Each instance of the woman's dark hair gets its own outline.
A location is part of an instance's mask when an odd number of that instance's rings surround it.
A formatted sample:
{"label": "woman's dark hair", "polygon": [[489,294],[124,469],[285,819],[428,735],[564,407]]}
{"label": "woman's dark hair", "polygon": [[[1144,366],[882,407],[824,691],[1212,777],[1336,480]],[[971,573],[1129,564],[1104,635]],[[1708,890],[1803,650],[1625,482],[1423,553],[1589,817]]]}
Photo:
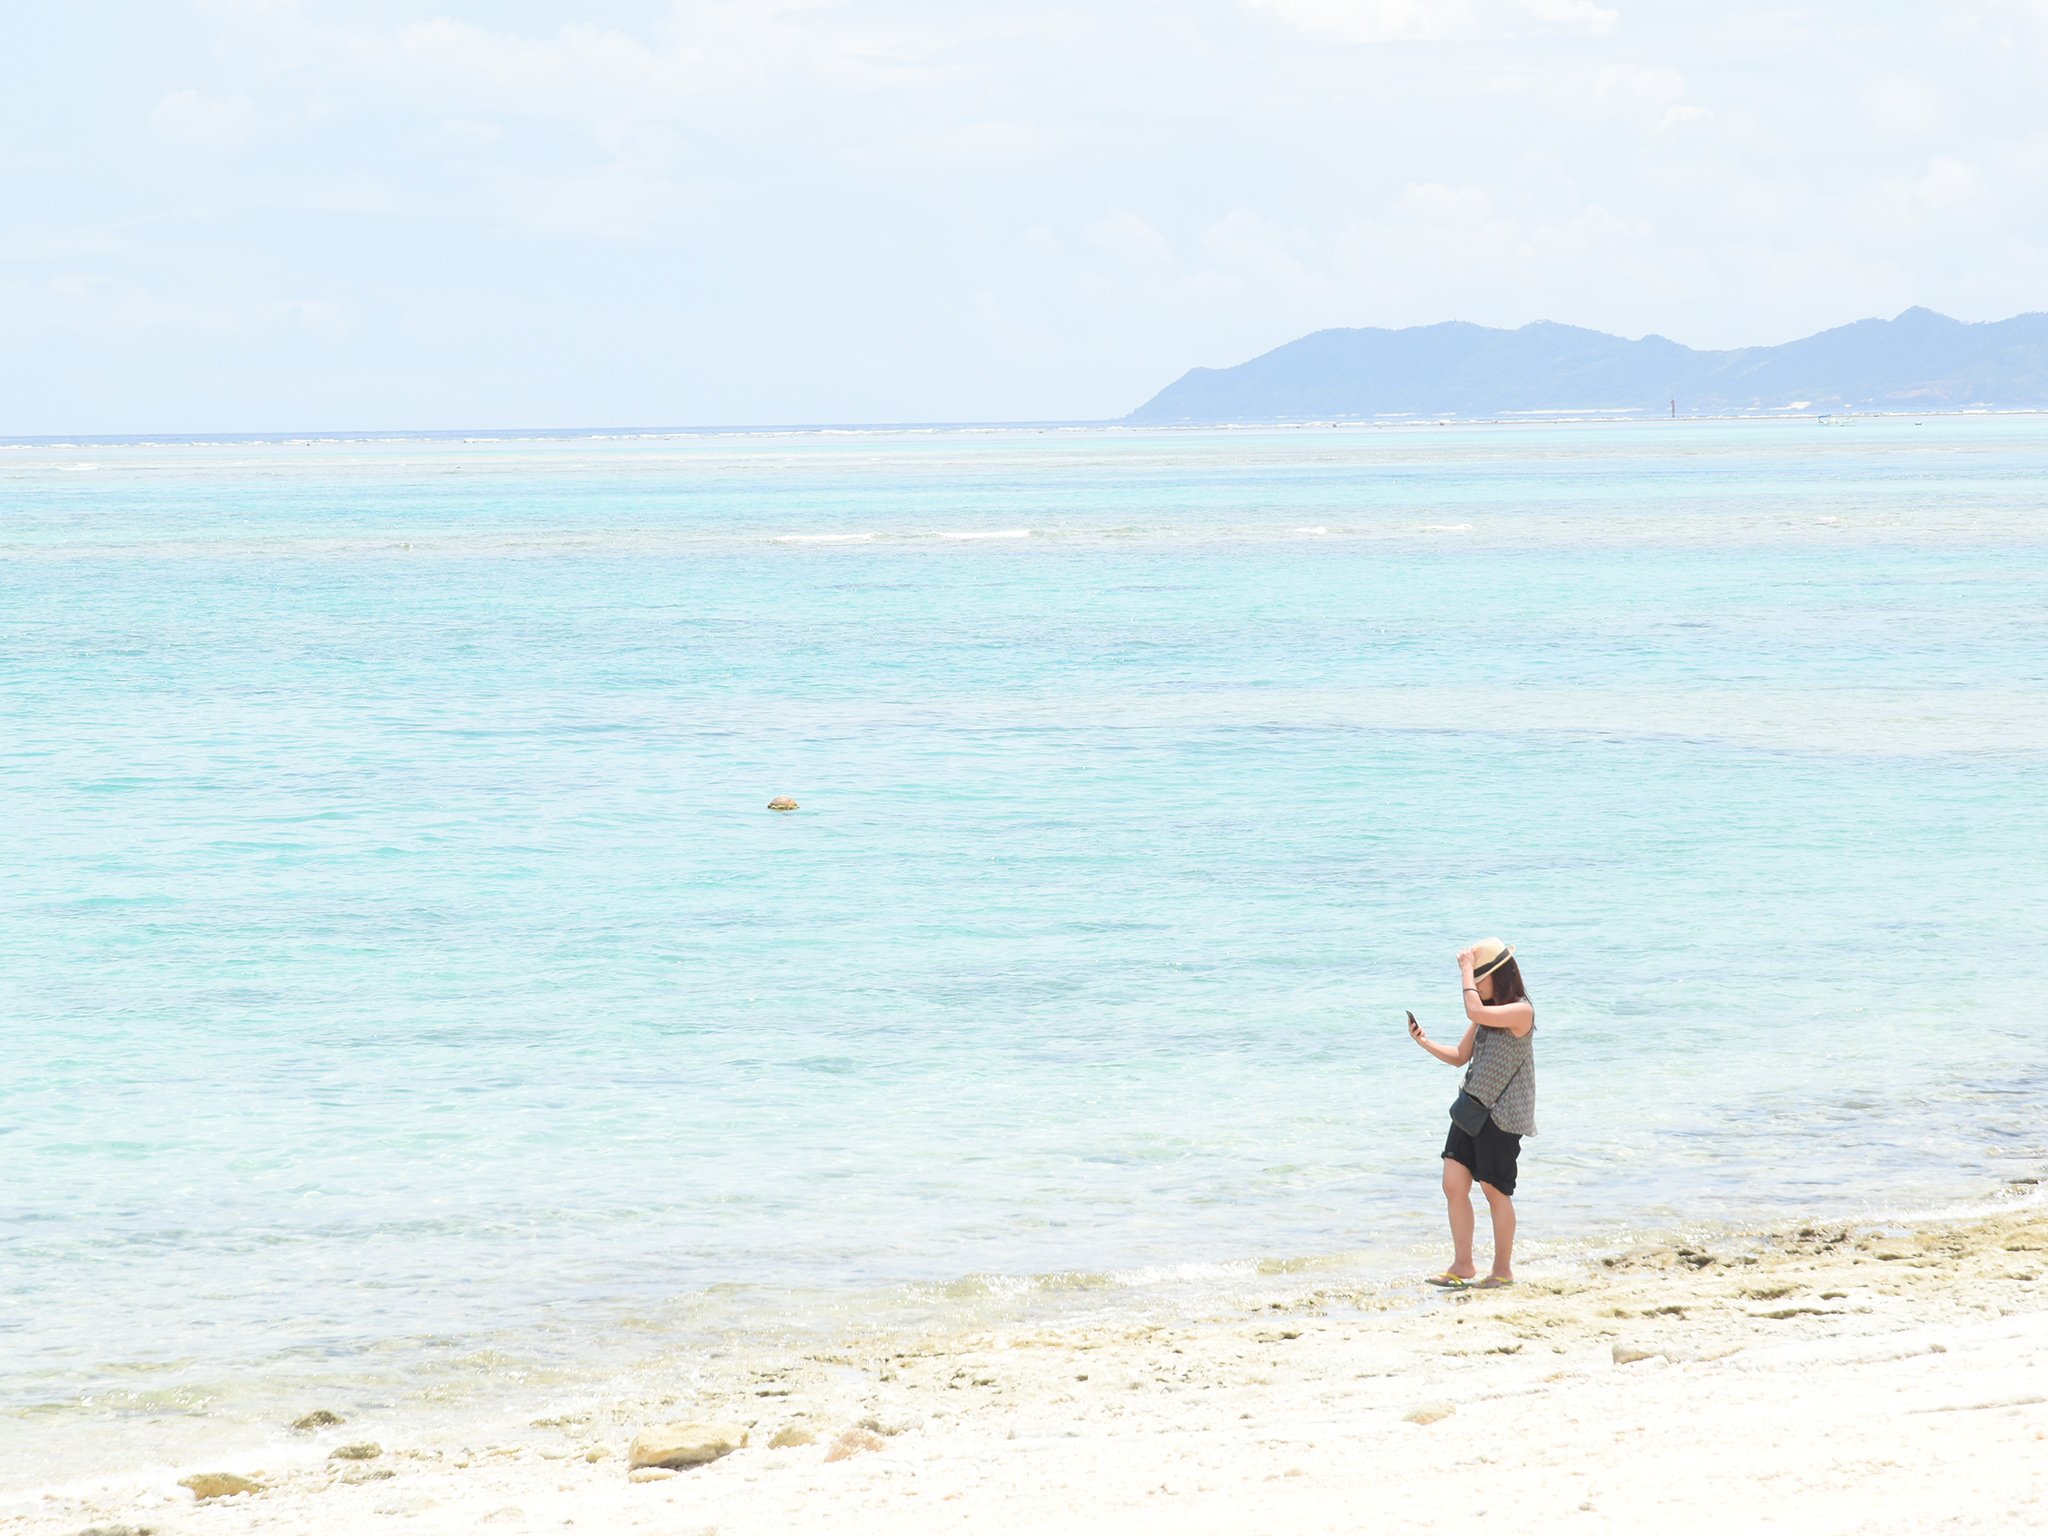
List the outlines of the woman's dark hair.
{"label": "woman's dark hair", "polygon": [[1522,977],[1515,958],[1509,957],[1490,973],[1493,995],[1491,1002],[1493,1006],[1502,1006],[1526,1000],[1527,996]]}

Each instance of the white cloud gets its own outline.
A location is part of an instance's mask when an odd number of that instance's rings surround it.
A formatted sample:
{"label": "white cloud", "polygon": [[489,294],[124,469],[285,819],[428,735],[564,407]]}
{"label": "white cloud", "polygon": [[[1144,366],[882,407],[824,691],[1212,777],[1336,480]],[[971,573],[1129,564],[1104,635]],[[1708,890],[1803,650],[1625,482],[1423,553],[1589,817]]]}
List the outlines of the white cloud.
{"label": "white cloud", "polygon": [[1532,20],[1551,26],[1605,33],[1618,20],[1618,13],[1584,0],[1243,0],[1253,9],[1271,14],[1308,35],[1348,43],[1364,44],[1409,41],[1441,42],[1503,35]]}
{"label": "white cloud", "polygon": [[140,334],[179,332],[227,343],[306,334],[321,340],[339,340],[348,332],[343,305],[331,300],[231,297],[200,300],[165,293],[102,273],[68,271],[39,282],[0,280],[0,332],[21,338],[54,331],[68,339],[115,340]]}
{"label": "white cloud", "polygon": [[1972,168],[1958,160],[1947,157],[1936,157],[1922,176],[1912,184],[1912,195],[1929,210],[1949,210],[1982,197],[1984,190],[1981,180]]}
{"label": "white cloud", "polygon": [[433,93],[468,110],[527,117],[618,116],[689,119],[714,101],[798,81],[844,90],[885,90],[916,85],[934,76],[940,40],[915,28],[851,21],[838,8],[773,0],[735,0],[713,4],[678,4],[661,35],[646,37],[573,20],[538,36],[494,29],[443,16],[386,31],[358,23],[313,23],[293,11],[287,33],[366,80],[417,94]]}
{"label": "white cloud", "polygon": [[902,149],[912,152],[921,147],[935,159],[971,166],[990,166],[1041,161],[1075,145],[1074,134],[1035,121],[983,119],[947,128],[902,143]]}
{"label": "white cloud", "polygon": [[1401,41],[1438,41],[1474,35],[1481,25],[1475,7],[1456,0],[1246,0],[1254,10],[1269,12],[1308,35],[1350,43],[1371,43]]}
{"label": "white cloud", "polygon": [[350,330],[347,313],[342,305],[331,301],[317,300],[286,301],[280,310],[281,316],[286,317],[307,335],[330,343],[345,340]]}
{"label": "white cloud", "polygon": [[481,148],[499,143],[504,137],[503,127],[497,123],[467,119],[455,118],[444,122],[440,127],[438,137],[445,145],[467,149]]}
{"label": "white cloud", "polygon": [[1894,77],[1874,81],[1863,91],[1863,102],[1874,125],[1887,133],[1906,138],[1921,138],[1935,126],[1937,106],[1934,94],[1924,82],[1915,79]]}
{"label": "white cloud", "polygon": [[305,8],[301,0],[197,0],[196,9],[225,16],[271,17],[295,16]]}
{"label": "white cloud", "polygon": [[1489,192],[1475,186],[1451,187],[1434,183],[1408,185],[1399,195],[1393,210],[1397,222],[1418,237],[1471,255],[1487,249],[1511,247],[1516,242],[1517,229],[1513,221],[1496,218]]}
{"label": "white cloud", "polygon": [[256,128],[257,110],[254,103],[240,94],[221,100],[208,99],[195,89],[181,89],[164,94],[148,118],[153,132],[166,139],[189,146],[218,150],[236,149],[248,141]]}
{"label": "white cloud", "polygon": [[1035,163],[1044,163],[1079,147],[1080,137],[1070,129],[1027,120],[989,118],[924,126],[913,132],[874,142],[834,146],[837,157],[867,165],[899,168],[909,163],[988,173]]}
{"label": "white cloud", "polygon": [[1238,208],[1203,233],[1201,240],[1202,249],[1222,265],[1284,278],[1298,277],[1304,269],[1291,253],[1289,235],[1275,224],[1248,209]]}
{"label": "white cloud", "polygon": [[1661,115],[1676,105],[1685,93],[1684,77],[1674,68],[1623,64],[1603,67],[1596,72],[1591,97],[1603,106],[1645,116]]}
{"label": "white cloud", "polygon": [[1314,243],[1303,231],[1289,232],[1264,216],[1240,207],[1202,233],[1200,244],[1204,254],[1223,271],[1256,283],[1287,304],[1325,300],[1331,296],[1332,286],[1327,274],[1311,266],[1315,258]]}
{"label": "white cloud", "polygon": [[295,207],[339,214],[389,214],[405,210],[411,201],[402,186],[391,179],[366,171],[357,171],[334,178],[311,181],[289,193],[289,200]]}
{"label": "white cloud", "polygon": [[1594,33],[1603,33],[1611,30],[1619,19],[1618,11],[1601,7],[1588,0],[1528,0],[1527,9],[1540,20],[1555,25],[1580,27]]}
{"label": "white cloud", "polygon": [[150,248],[130,231],[116,226],[57,228],[36,224],[22,224],[0,234],[0,261],[67,264],[81,260],[149,258]]}
{"label": "white cloud", "polygon": [[1086,233],[1089,244],[1112,254],[1131,267],[1143,270],[1172,269],[1177,263],[1170,243],[1146,221],[1126,211],[1115,210],[1093,221],[1088,227]]}

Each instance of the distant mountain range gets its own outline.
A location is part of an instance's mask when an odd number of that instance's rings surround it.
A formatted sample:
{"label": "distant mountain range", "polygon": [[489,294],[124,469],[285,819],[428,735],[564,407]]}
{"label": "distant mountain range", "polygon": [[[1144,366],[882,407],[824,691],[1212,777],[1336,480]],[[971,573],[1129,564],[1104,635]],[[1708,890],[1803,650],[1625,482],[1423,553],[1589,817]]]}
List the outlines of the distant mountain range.
{"label": "distant mountain range", "polygon": [[1890,321],[1867,319],[1777,346],[1702,352],[1654,335],[1635,341],[1544,320],[1510,331],[1456,321],[1397,330],[1374,328],[1321,330],[1229,369],[1194,368],[1124,419],[1137,425],[1575,414],[1654,415],[1692,415],[1765,412],[1894,411],[2048,407],[2048,313],[2029,313],[1999,322],[1964,323],[1916,306]]}

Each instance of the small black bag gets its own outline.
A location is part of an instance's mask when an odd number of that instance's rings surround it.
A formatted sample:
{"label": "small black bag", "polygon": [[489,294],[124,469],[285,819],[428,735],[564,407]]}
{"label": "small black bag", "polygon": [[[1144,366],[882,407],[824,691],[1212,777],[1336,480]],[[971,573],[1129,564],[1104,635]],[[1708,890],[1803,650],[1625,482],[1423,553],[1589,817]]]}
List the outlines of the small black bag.
{"label": "small black bag", "polygon": [[1485,1125],[1490,1115],[1490,1107],[1462,1089],[1450,1108],[1450,1116],[1459,1129],[1471,1136],[1476,1136]]}

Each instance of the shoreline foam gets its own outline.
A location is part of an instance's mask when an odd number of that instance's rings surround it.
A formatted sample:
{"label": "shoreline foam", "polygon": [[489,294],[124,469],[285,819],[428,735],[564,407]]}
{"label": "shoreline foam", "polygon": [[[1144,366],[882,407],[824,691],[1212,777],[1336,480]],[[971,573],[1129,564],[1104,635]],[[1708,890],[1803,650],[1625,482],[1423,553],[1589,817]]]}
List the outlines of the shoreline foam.
{"label": "shoreline foam", "polygon": [[[256,1464],[178,1468],[262,1475],[265,1492],[195,1504],[164,1475],[99,1480],[6,1505],[0,1533],[41,1536],[122,1525],[178,1532],[365,1530],[401,1519],[408,1532],[553,1529],[761,1532],[792,1529],[1225,1530],[1417,1529],[1487,1513],[1515,1528],[1708,1530],[1750,1529],[1768,1519],[1821,1531],[2011,1528],[2048,1523],[2039,1504],[2048,1451],[2048,1213],[2031,1206],[2007,1214],[1922,1225],[1913,1235],[1809,1224],[1721,1242],[1648,1246],[1581,1265],[1552,1264],[1506,1292],[1449,1294],[1329,1286],[1200,1322],[1077,1328],[1012,1327],[927,1335],[880,1332],[825,1347],[706,1352],[689,1371],[534,1421],[509,1421],[466,1444],[387,1444],[372,1461],[329,1461],[332,1449],[377,1433],[370,1421],[318,1430]],[[748,1425],[750,1445],[698,1471],[629,1482],[624,1450],[641,1429],[688,1419]],[[834,1439],[865,1424],[868,1448],[828,1462]]]}

